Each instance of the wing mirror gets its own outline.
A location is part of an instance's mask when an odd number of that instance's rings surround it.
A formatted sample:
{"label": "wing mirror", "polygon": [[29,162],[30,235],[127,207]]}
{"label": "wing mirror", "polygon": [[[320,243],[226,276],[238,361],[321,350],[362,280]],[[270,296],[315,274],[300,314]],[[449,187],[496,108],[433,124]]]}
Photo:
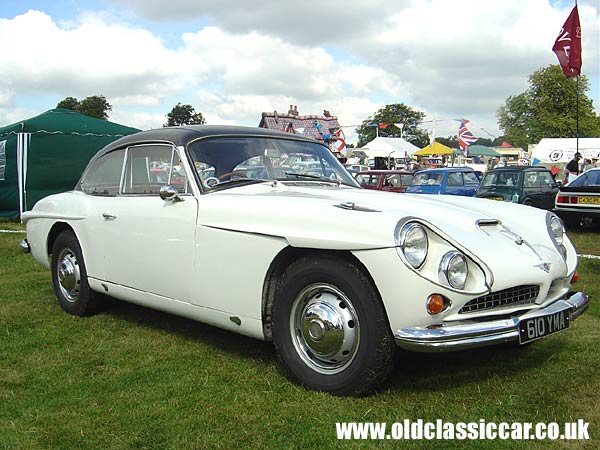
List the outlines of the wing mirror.
{"label": "wing mirror", "polygon": [[183,201],[183,200],[178,194],[178,190],[172,185],[162,185],[159,191],[159,195],[162,200],[167,201]]}

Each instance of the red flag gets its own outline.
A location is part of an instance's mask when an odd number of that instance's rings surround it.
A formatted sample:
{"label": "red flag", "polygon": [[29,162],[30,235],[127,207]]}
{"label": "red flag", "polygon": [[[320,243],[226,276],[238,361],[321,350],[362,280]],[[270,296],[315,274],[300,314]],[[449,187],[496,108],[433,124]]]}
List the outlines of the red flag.
{"label": "red flag", "polygon": [[390,125],[388,124],[378,124],[378,127],[381,129],[385,129]]}
{"label": "red flag", "polygon": [[576,4],[563,26],[556,40],[552,49],[556,54],[563,72],[567,78],[579,75],[581,71],[582,62],[581,57],[581,30],[577,6]]}

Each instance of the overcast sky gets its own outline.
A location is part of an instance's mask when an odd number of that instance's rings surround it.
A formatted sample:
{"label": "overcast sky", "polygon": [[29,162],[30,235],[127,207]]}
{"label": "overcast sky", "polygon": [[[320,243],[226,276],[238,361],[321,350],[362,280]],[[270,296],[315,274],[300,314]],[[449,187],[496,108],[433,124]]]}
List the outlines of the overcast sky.
{"label": "overcast sky", "polygon": [[[81,99],[91,95],[104,95],[113,106],[109,120],[144,129],[160,127],[175,103],[188,103],[205,116],[206,122],[257,126],[263,111],[287,112],[290,104],[297,105],[300,114],[321,114],[325,108],[337,117],[352,138],[352,126],[362,122],[386,104],[401,102],[426,113],[437,136],[448,136],[458,132],[457,117],[471,120],[473,134],[481,136],[498,135],[496,112],[508,97],[525,91],[530,73],[557,61],[551,47],[575,1],[529,0],[368,0],[287,1],[201,0],[10,0],[0,2],[0,127],[33,116],[52,108],[67,95]],[[595,107],[600,110],[600,0],[578,1],[583,37],[583,74],[590,79]]]}

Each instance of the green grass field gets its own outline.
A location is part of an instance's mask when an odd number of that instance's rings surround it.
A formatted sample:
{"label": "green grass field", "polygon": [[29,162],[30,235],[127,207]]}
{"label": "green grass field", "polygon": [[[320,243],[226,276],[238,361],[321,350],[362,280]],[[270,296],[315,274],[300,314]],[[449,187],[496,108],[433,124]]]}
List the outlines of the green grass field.
{"label": "green grass field", "polygon": [[[86,319],[64,314],[54,298],[49,273],[16,247],[23,234],[0,232],[0,449],[47,449],[274,448],[390,448],[497,449],[600,448],[600,304],[600,259],[580,259],[578,288],[593,296],[591,309],[564,332],[525,347],[505,346],[441,355],[399,353],[395,373],[379,393],[367,398],[340,398],[306,390],[287,381],[279,371],[273,346],[174,316],[119,302],[103,313]],[[571,422],[581,418],[589,423],[590,441],[341,441],[336,440],[336,422],[396,422],[404,419],[434,421],[439,418],[447,421],[544,422]],[[574,231],[569,233],[579,253],[600,255],[599,231]],[[23,230],[19,224],[0,222],[0,229]]]}

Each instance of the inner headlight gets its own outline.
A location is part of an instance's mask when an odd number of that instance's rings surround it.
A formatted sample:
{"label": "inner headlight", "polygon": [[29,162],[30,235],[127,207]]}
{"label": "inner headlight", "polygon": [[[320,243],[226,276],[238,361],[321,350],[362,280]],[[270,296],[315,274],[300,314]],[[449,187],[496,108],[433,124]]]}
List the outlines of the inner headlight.
{"label": "inner headlight", "polygon": [[549,227],[553,238],[558,245],[563,245],[564,228],[561,221],[558,217],[554,216],[550,220]]}
{"label": "inner headlight", "polygon": [[426,258],[428,251],[428,242],[427,233],[422,225],[415,223],[408,223],[403,226],[397,237],[397,244],[400,248],[404,257],[413,268],[417,269],[422,266]]}
{"label": "inner headlight", "polygon": [[457,251],[451,251],[446,253],[442,259],[440,265],[440,270],[450,286],[456,289],[463,289],[466,283],[468,272],[468,265],[465,256],[461,253]]}

